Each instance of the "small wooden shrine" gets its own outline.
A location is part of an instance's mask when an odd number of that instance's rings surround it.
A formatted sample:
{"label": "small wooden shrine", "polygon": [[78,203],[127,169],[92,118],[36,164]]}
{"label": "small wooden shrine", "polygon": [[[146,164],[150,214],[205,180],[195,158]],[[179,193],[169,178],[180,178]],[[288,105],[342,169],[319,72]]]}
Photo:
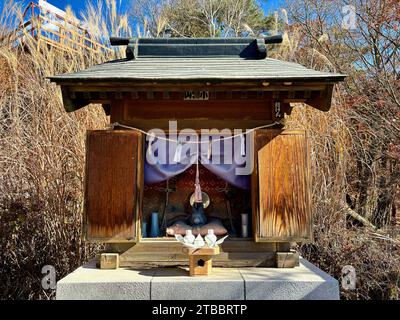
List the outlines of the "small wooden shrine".
{"label": "small wooden shrine", "polygon": [[[126,58],[101,64],[76,73],[55,76],[50,79],[60,85],[66,112],[72,112],[92,103],[101,104],[110,119],[111,129],[88,131],[86,145],[85,200],[84,234],[87,240],[107,243],[107,253],[119,253],[119,266],[143,267],[179,265],[188,265],[188,258],[173,235],[188,229],[203,235],[211,228],[219,237],[227,233],[228,237],[220,247],[220,254],[213,257],[214,266],[232,267],[245,266],[292,267],[298,263],[298,255],[290,250],[290,242],[312,241],[310,150],[306,132],[302,130],[283,130],[282,119],[291,112],[293,103],[304,103],[322,111],[330,110],[333,86],[344,79],[344,75],[311,70],[298,64],[267,58],[266,43],[280,43],[280,36],[262,39],[240,38],[217,39],[149,38],[132,39],[111,38],[112,45],[127,45]],[[233,150],[251,157],[252,171],[238,177],[233,163],[207,163],[215,149],[228,148],[218,145],[230,139],[213,139],[220,136],[223,129],[231,129]],[[181,150],[188,140],[180,141],[178,134],[184,128],[191,128],[193,135],[205,129],[215,129],[200,152],[198,139],[195,152]],[[193,195],[195,183],[200,180],[205,222],[199,225],[193,218]],[[172,151],[173,164],[161,164],[149,157],[160,159],[160,151]],[[149,131],[156,128],[167,134],[163,138]],[[185,164],[180,163],[184,157],[198,160]],[[156,144],[165,141],[167,145],[156,150]],[[254,152],[247,152],[251,144]]]}

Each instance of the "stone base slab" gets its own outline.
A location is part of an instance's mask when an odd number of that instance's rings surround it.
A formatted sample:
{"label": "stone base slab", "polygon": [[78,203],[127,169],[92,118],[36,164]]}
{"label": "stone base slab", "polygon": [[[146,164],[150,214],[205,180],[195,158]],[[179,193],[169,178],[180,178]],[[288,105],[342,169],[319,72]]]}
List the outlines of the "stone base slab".
{"label": "stone base slab", "polygon": [[339,286],[338,281],[304,259],[300,258],[300,266],[288,269],[268,268],[213,268],[211,276],[204,276],[190,277],[186,268],[161,268],[145,270],[120,269],[114,270],[107,270],[97,269],[94,261],[79,268],[62,279],[57,284],[56,298],[60,300],[109,300],[113,299],[124,300],[303,300],[339,300]]}

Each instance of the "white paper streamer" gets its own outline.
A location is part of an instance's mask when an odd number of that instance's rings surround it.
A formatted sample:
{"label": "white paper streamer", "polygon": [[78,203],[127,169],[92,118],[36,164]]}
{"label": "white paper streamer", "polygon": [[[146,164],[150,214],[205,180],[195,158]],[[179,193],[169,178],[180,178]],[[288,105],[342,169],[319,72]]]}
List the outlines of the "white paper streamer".
{"label": "white paper streamer", "polygon": [[178,142],[175,152],[174,157],[174,162],[179,163],[181,160],[182,147],[182,143],[180,142]]}
{"label": "white paper streamer", "polygon": [[245,150],[245,139],[244,134],[241,134],[240,137],[241,142],[240,151],[241,156],[245,156],[246,155]]}
{"label": "white paper streamer", "polygon": [[152,150],[151,146],[155,139],[156,138],[154,133],[152,133],[149,135],[149,139],[147,152],[149,156],[152,155]]}
{"label": "white paper streamer", "polygon": [[209,160],[210,160],[212,152],[212,140],[210,140],[208,145],[207,158]]}

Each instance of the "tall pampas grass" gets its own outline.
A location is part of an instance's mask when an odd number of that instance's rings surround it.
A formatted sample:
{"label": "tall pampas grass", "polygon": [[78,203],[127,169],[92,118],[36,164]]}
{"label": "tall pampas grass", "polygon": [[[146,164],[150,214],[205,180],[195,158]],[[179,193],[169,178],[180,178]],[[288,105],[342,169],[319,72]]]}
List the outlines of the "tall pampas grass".
{"label": "tall pampas grass", "polygon": [[[357,280],[356,290],[342,290],[342,298],[353,299],[399,299],[400,295],[400,242],[398,227],[377,231],[369,225],[359,226],[357,220],[355,224],[351,216],[353,212],[346,202],[346,197],[351,193],[350,186],[352,181],[350,175],[356,164],[354,153],[360,143],[359,138],[360,133],[351,125],[352,111],[347,107],[344,90],[341,85],[337,85],[334,93],[331,110],[327,112],[322,112],[304,104],[295,104],[291,115],[286,118],[285,127],[293,129],[307,129],[311,147],[312,193],[312,200],[314,239],[312,243],[296,245],[296,249],[300,251],[303,256],[330,274],[340,280],[342,276],[342,268],[347,265],[353,266],[356,270]],[[336,71],[334,65],[328,57],[315,49],[301,46],[302,34],[300,27],[295,26],[284,32],[283,43],[270,52],[274,57],[282,60],[293,61],[314,69],[332,71]],[[330,41],[325,34],[317,40],[326,42]]]}
{"label": "tall pampas grass", "polygon": [[[17,44],[11,30],[17,26],[22,16],[22,6],[10,1],[6,5],[5,14],[0,17],[0,200],[0,299],[50,299],[54,297],[54,291],[44,291],[41,286],[41,268],[45,265],[54,265],[59,279],[92,257],[100,247],[83,243],[81,236],[82,212],[83,169],[85,150],[85,134],[87,129],[105,128],[107,119],[101,106],[93,105],[73,113],[65,113],[59,88],[47,80],[47,76],[84,69],[90,65],[102,62],[118,56],[119,52],[93,52],[79,48],[62,51],[39,43],[26,32],[22,35],[23,43]],[[115,0],[109,0],[101,4],[88,3],[82,19],[92,34],[99,42],[106,43],[110,34],[129,35],[128,17],[118,13],[118,5]],[[71,10],[67,9],[68,16],[75,16]]]}

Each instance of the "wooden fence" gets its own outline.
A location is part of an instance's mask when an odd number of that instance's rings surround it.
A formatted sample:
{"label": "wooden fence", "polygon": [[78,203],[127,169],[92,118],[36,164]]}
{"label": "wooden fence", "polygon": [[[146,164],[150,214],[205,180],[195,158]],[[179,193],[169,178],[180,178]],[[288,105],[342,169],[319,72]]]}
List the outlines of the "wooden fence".
{"label": "wooden fence", "polygon": [[31,1],[24,11],[22,20],[17,29],[11,34],[15,42],[22,45],[31,38],[35,40],[38,46],[45,45],[54,47],[63,51],[74,51],[78,52],[82,49],[94,52],[113,52],[113,50],[98,41],[91,36],[87,29],[84,28],[78,20],[72,17],[68,18],[41,6]]}

